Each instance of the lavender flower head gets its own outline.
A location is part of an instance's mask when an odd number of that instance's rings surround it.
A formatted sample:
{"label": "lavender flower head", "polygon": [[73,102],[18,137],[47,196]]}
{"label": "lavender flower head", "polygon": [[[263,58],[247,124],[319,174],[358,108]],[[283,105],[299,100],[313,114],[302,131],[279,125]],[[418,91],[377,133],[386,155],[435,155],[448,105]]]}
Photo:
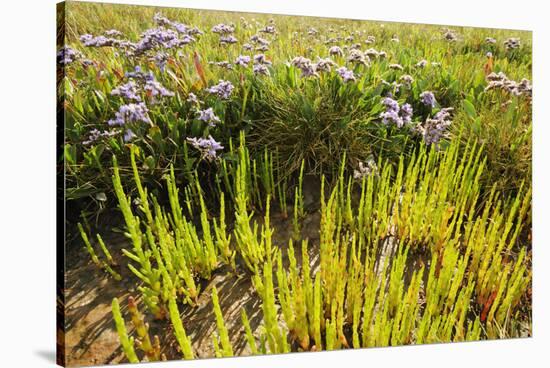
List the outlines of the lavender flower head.
{"label": "lavender flower head", "polygon": [[343,52],[341,48],[338,46],[333,46],[329,48],[329,54],[332,55],[339,56],[343,56]]}
{"label": "lavender flower head", "polygon": [[387,97],[382,100],[383,105],[386,107],[386,111],[380,114],[380,116],[384,125],[388,125],[393,124],[400,128],[412,121],[413,110],[410,104],[406,103],[399,107],[399,102],[389,97]]}
{"label": "lavender flower head", "polygon": [[337,65],[334,61],[329,58],[321,59],[323,58],[318,57],[318,60],[315,67],[316,71],[323,72],[330,72],[332,66],[336,66]]}
{"label": "lavender flower head", "polygon": [[88,139],[82,142],[83,145],[87,146],[92,144],[102,138],[108,138],[116,135],[119,134],[119,130],[105,131],[101,132],[97,129],[93,129],[89,134]]}
{"label": "lavender flower head", "polygon": [[208,126],[213,127],[218,123],[220,122],[220,120],[215,114],[212,108],[209,108],[205,110],[200,110],[198,111],[199,115],[198,119],[208,124]]}
{"label": "lavender flower head", "polygon": [[220,44],[224,45],[229,44],[233,44],[237,42],[238,41],[237,38],[232,35],[224,35],[226,36],[221,36],[219,42],[220,40]]}
{"label": "lavender flower head", "polygon": [[256,75],[264,75],[268,76],[270,75],[269,70],[267,66],[263,64],[254,64],[253,67],[253,73]]}
{"label": "lavender flower head", "polygon": [[140,122],[149,123],[151,122],[148,114],[148,110],[146,106],[143,102],[136,104],[131,103],[129,104],[120,106],[119,111],[115,113],[115,118],[108,121],[108,125],[113,126],[123,126],[128,123]]}
{"label": "lavender flower head", "polygon": [[223,99],[229,99],[230,96],[234,88],[234,87],[231,83],[231,82],[223,80],[219,80],[219,83],[207,89],[207,92],[214,94]]}
{"label": "lavender flower head", "polygon": [[355,180],[356,179],[362,179],[376,172],[378,169],[373,157],[372,156],[367,159],[367,160],[364,165],[363,162],[359,162],[358,167],[358,169],[355,169],[353,175]]}
{"label": "lavender flower head", "polygon": [[423,124],[418,126],[417,131],[422,135],[424,142],[428,145],[434,144],[437,146],[442,138],[448,137],[448,129],[452,122],[450,112],[454,109],[450,108],[444,108],[435,114],[433,118],[428,118]]}
{"label": "lavender flower head", "polygon": [[193,147],[201,152],[202,157],[209,161],[214,161],[217,157],[217,151],[222,150],[224,147],[220,143],[216,141],[209,135],[207,139],[203,138],[187,138],[187,140]]}
{"label": "lavender flower head", "polygon": [[247,67],[251,60],[250,56],[244,55],[239,55],[235,60],[234,64],[243,67]]}
{"label": "lavender flower head", "polygon": [[369,63],[369,58],[365,56],[365,55],[362,51],[358,50],[351,50],[348,56],[347,60],[348,62],[364,64],[365,65]]}
{"label": "lavender flower head", "polygon": [[127,129],[124,134],[123,136],[123,140],[124,142],[128,142],[132,140],[137,137],[135,133],[130,129]]}
{"label": "lavender flower head", "polygon": [[519,38],[510,38],[506,40],[505,39],[504,44],[505,46],[507,51],[514,49],[516,49],[520,47],[521,43]]}
{"label": "lavender flower head", "polygon": [[152,80],[148,80],[145,85],[144,89],[149,97],[152,101],[154,103],[156,103],[158,97],[171,97],[175,95],[174,92],[170,91],[163,86],[158,81]]}
{"label": "lavender flower head", "polygon": [[111,91],[111,95],[116,96],[120,96],[128,100],[139,101],[141,101],[141,98],[138,93],[138,87],[134,81],[130,81],[125,84],[119,86],[115,88]]}
{"label": "lavender flower head", "polygon": [[82,55],[79,51],[75,50],[68,46],[64,46],[58,51],[57,55],[57,59],[58,63],[65,65],[67,65],[73,62],[77,59],[82,57]]}
{"label": "lavender flower head", "polygon": [[345,82],[355,81],[356,79],[354,74],[352,70],[350,70],[345,67],[341,67],[337,69],[337,72],[339,75],[343,80]]}
{"label": "lavender flower head", "polygon": [[266,58],[265,54],[256,54],[258,55],[254,55],[253,59],[255,64],[260,64],[271,65],[272,63],[266,59]]}
{"label": "lavender flower head", "polygon": [[194,93],[189,93],[186,101],[193,104],[199,104],[200,102],[197,97]]}
{"label": "lavender flower head", "polygon": [[111,29],[104,32],[104,34],[108,37],[118,37],[123,35],[122,32],[119,31],[115,29]]}
{"label": "lavender flower head", "polygon": [[214,26],[211,30],[213,33],[224,34],[229,34],[234,32],[235,30],[234,26],[230,25],[226,25],[226,24],[221,23],[219,24]]}
{"label": "lavender flower head", "polygon": [[436,105],[436,100],[434,94],[430,91],[425,91],[420,94],[420,96],[421,102],[425,105],[431,108],[434,108]]}

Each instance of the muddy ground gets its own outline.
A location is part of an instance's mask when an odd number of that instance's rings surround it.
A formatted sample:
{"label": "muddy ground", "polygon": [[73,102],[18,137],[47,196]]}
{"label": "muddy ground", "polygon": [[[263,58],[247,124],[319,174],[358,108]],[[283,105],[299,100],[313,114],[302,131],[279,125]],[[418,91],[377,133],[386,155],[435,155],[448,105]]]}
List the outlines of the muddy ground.
{"label": "muddy ground", "polygon": [[[119,300],[129,333],[133,331],[126,307],[128,295],[137,299],[139,308],[147,317],[151,335],[158,334],[161,339],[162,352],[170,359],[177,359],[181,356],[176,342],[167,331],[171,329],[169,321],[159,321],[151,319],[139,297],[138,280],[125,265],[129,262],[122,254],[121,249],[131,249],[130,241],[121,234],[111,230],[114,226],[111,221],[105,221],[111,223],[98,229],[119,266],[115,268],[122,276],[122,281],[116,281],[92,262],[79,237],[75,236],[67,250],[65,279],[66,283],[65,338],[66,362],[68,366],[85,366],[127,362],[121,349],[111,312],[111,302],[115,296]],[[223,266],[213,274],[211,280],[202,284],[197,307],[179,306],[185,328],[193,343],[194,350],[198,358],[213,358],[212,334],[216,327],[215,317],[212,310],[211,291],[214,286],[218,289],[221,307],[233,346],[235,355],[248,355],[249,351],[241,321],[240,310],[244,307],[250,320],[251,327],[255,335],[259,334],[262,317],[260,300],[253,287],[249,276],[243,268],[234,273],[228,266]],[[314,268],[318,262],[319,226],[320,216],[319,211],[312,209],[303,221],[302,236],[309,239],[310,260]],[[271,217],[271,222],[275,230],[273,237],[273,244],[285,249],[292,232],[292,221],[274,213]],[[295,253],[300,263],[300,251]]]}

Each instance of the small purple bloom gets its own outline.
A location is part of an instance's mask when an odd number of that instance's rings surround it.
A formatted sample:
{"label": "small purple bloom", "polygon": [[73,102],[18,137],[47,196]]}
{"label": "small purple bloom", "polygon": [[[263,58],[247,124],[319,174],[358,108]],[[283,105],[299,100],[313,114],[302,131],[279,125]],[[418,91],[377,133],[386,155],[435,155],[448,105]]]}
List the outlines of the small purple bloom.
{"label": "small purple bloom", "polygon": [[244,67],[247,67],[251,60],[250,56],[244,55],[239,55],[236,59],[234,63],[237,65]]}
{"label": "small purple bloom", "polygon": [[234,87],[231,83],[231,82],[223,80],[219,80],[219,83],[207,89],[208,93],[215,94],[219,97],[223,99],[229,99],[230,96],[234,88]]}
{"label": "small purple bloom", "polygon": [[138,93],[138,87],[134,81],[130,81],[125,84],[119,86],[111,91],[111,95],[116,96],[120,96],[128,100],[141,101],[141,98]]}
{"label": "small purple bloom", "polygon": [[213,127],[218,123],[220,122],[220,120],[215,114],[212,108],[209,108],[205,110],[200,110],[198,111],[199,115],[198,119],[208,124],[208,126]]}
{"label": "small purple bloom", "polygon": [[420,94],[420,96],[421,102],[425,105],[431,108],[434,108],[436,105],[436,100],[434,95],[433,92],[429,91],[425,91]]}
{"label": "small purple bloom", "polygon": [[135,133],[130,129],[127,129],[124,134],[123,138],[124,142],[128,142],[132,140],[136,137],[137,137]]}
{"label": "small purple bloom", "polygon": [[201,152],[203,158],[207,159],[209,161],[214,161],[217,157],[217,151],[222,150],[224,147],[220,143],[216,141],[209,135],[207,139],[203,138],[187,138],[187,140],[193,147]]}
{"label": "small purple bloom", "polygon": [[345,82],[355,81],[356,79],[354,74],[352,70],[349,70],[345,67],[341,67],[337,69],[337,72],[343,80]]}
{"label": "small purple bloom", "polygon": [[120,106],[119,111],[115,113],[115,118],[108,121],[108,125],[113,126],[122,126],[128,123],[141,122],[150,123],[151,121],[148,115],[148,110],[146,106],[143,102],[136,104],[131,103],[129,104]]}

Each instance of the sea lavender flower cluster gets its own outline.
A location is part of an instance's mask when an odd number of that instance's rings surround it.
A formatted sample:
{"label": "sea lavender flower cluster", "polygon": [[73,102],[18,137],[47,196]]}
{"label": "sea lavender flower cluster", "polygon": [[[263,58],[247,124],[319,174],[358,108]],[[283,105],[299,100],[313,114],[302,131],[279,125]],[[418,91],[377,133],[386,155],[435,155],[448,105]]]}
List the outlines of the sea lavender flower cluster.
{"label": "sea lavender flower cluster", "polygon": [[199,115],[198,120],[202,121],[208,124],[208,126],[213,127],[218,123],[220,122],[220,118],[216,116],[212,108],[208,108],[208,109],[198,111]]}
{"label": "sea lavender flower cluster", "polygon": [[333,46],[329,48],[329,54],[335,56],[343,56],[343,50],[338,46]]}
{"label": "sea lavender flower cluster", "polygon": [[158,97],[172,97],[175,95],[174,92],[167,90],[162,84],[155,80],[149,80],[144,84],[144,89],[147,95],[151,100],[152,103],[156,103],[158,101]]}
{"label": "sea lavender flower cluster", "polygon": [[126,72],[125,77],[131,80],[125,84],[119,86],[111,91],[111,95],[120,96],[128,100],[141,101],[139,93],[142,89],[153,104],[157,102],[159,97],[171,97],[175,95],[174,92],[168,90],[159,82],[155,80],[154,76],[151,71],[144,73],[140,67],[136,66],[133,72]]}
{"label": "sea lavender flower cluster", "polygon": [[221,23],[212,27],[211,31],[214,33],[221,34],[219,35],[225,34],[225,35],[234,33],[235,29],[236,28],[232,25],[228,25]]}
{"label": "sea lavender flower cluster", "polygon": [[221,35],[219,41],[221,45],[233,44],[238,42],[237,38],[232,35]]}
{"label": "sea lavender flower cluster", "polygon": [[411,76],[407,74],[403,75],[402,75],[399,80],[404,84],[410,86],[411,86],[414,81],[414,78]]}
{"label": "sea lavender flower cluster", "polygon": [[141,96],[140,98],[138,86],[134,81],[128,81],[128,82],[119,86],[115,88],[111,91],[111,95],[116,96],[120,96],[124,98],[124,99],[136,101],[141,101]]}
{"label": "sea lavender flower cluster", "polygon": [[445,29],[443,34],[443,38],[447,41],[450,42],[454,42],[458,39],[457,35],[453,31],[449,29]]}
{"label": "sea lavender flower cluster", "polygon": [[322,58],[318,57],[317,64],[316,62],[315,67],[316,71],[321,72],[330,72],[332,66],[337,66],[337,65],[334,61],[329,58]]}
{"label": "sea lavender flower cluster", "polygon": [[169,55],[163,52],[158,52],[154,57],[153,59],[158,68],[163,72],[165,71],[165,68],[168,61]]}
{"label": "sea lavender flower cluster", "polygon": [[366,56],[370,59],[377,58],[383,59],[387,57],[387,53],[384,51],[377,51],[377,50],[373,48],[370,48],[364,52],[365,56]]}
{"label": "sea lavender flower cluster", "polygon": [[214,94],[223,99],[229,99],[230,96],[234,88],[234,87],[231,83],[231,82],[223,80],[219,80],[218,84],[215,85],[207,89],[207,92]]}
{"label": "sea lavender flower cluster", "polygon": [[265,28],[259,30],[259,32],[270,34],[275,34],[276,30],[275,26],[271,25],[268,25],[264,27]]}
{"label": "sea lavender flower cluster", "polygon": [[375,43],[376,39],[375,36],[369,35],[364,42],[364,43],[370,45],[368,44],[372,44]]}
{"label": "sea lavender flower cluster", "polygon": [[355,169],[353,175],[355,180],[356,179],[362,179],[371,175],[372,174],[377,172],[378,168],[374,159],[371,155],[366,161],[365,163],[361,162],[359,162],[358,167],[359,168]]}
{"label": "sea lavender flower cluster", "polygon": [[433,92],[429,91],[423,91],[419,96],[423,104],[431,108],[434,108],[436,105],[436,100],[434,95]]}
{"label": "sea lavender flower cluster", "polygon": [[297,56],[291,61],[291,65],[293,65],[302,71],[301,77],[316,77],[320,76],[316,73],[316,65],[311,62],[311,60],[302,56]]}
{"label": "sea lavender flower cluster", "polygon": [[141,70],[143,69],[139,66],[135,66],[134,71],[132,72],[126,72],[125,75],[126,78],[131,78],[139,81],[144,83],[145,82],[150,80],[154,80],[154,76],[152,72],[150,71],[146,73]]}
{"label": "sea lavender flower cluster", "polygon": [[256,75],[263,75],[268,76],[270,75],[269,70],[267,66],[263,64],[254,64],[253,67],[253,73]]}
{"label": "sea lavender flower cluster", "polygon": [[532,86],[530,81],[524,78],[518,83],[518,82],[509,79],[503,72],[499,72],[498,74],[493,72],[487,76],[488,84],[484,91],[487,91],[494,89],[500,89],[510,93],[516,96],[524,95],[530,97],[532,96]]}
{"label": "sea lavender flower cluster", "polygon": [[119,31],[115,29],[111,29],[104,32],[105,36],[110,37],[121,37],[123,35],[122,32]]}
{"label": "sea lavender flower cluster", "polygon": [[93,129],[93,130],[89,132],[89,134],[88,139],[82,142],[83,145],[87,146],[92,144],[103,138],[108,138],[116,135],[120,133],[118,130],[106,131],[102,131],[102,132],[97,129]]}
{"label": "sea lavender flower cluster", "polygon": [[313,36],[318,34],[318,30],[312,27],[310,27],[307,32],[308,35]]}
{"label": "sea lavender flower cluster", "polygon": [[265,54],[255,54],[253,58],[255,64],[259,64],[270,65],[272,64],[271,61],[267,60]]}
{"label": "sea lavender flower cluster", "polygon": [[208,63],[211,65],[215,65],[223,69],[231,70],[233,69],[233,65],[228,61],[225,61],[213,62],[212,61]]}
{"label": "sea lavender flower cluster", "polygon": [[435,114],[433,118],[427,118],[423,124],[418,125],[416,129],[422,136],[424,141],[427,145],[434,144],[437,146],[441,139],[448,136],[448,129],[452,122],[450,113],[454,108],[444,108]]}
{"label": "sea lavender flower cluster", "polygon": [[192,104],[200,104],[200,102],[197,96],[193,93],[189,93],[187,98],[186,101]]}
{"label": "sea lavender flower cluster", "polygon": [[123,140],[124,142],[128,142],[132,140],[138,136],[130,129],[126,129],[124,134],[123,136]]}
{"label": "sea lavender flower cluster", "polygon": [[348,68],[341,66],[343,67],[338,68],[337,71],[337,72],[344,82],[356,81],[356,78],[352,70],[346,69]]}
{"label": "sea lavender flower cluster", "polygon": [[505,46],[507,51],[519,48],[521,45],[520,39],[518,38],[508,38],[508,39],[504,41],[504,46]]}
{"label": "sea lavender flower cluster", "polygon": [[388,125],[393,124],[400,128],[412,121],[413,110],[410,104],[406,103],[400,106],[398,102],[390,97],[385,97],[382,101],[383,105],[386,107],[386,111],[380,114],[380,119],[381,117],[383,125]]}
{"label": "sea lavender flower cluster", "polygon": [[423,59],[421,60],[415,64],[415,67],[420,68],[425,68],[427,66],[428,62],[427,60]]}
{"label": "sea lavender flower cluster", "polygon": [[389,68],[393,70],[397,70],[402,71],[404,67],[399,64],[393,63],[395,64],[389,64]]}
{"label": "sea lavender flower cluster", "polygon": [[251,60],[251,57],[247,55],[240,55],[235,59],[234,64],[245,68],[248,67],[249,64]]}
{"label": "sea lavender flower cluster", "polygon": [[349,54],[348,55],[347,60],[348,62],[362,64],[367,65],[370,61],[370,60],[362,51],[358,50],[351,50]]}
{"label": "sea lavender flower cluster", "polygon": [[57,56],[57,61],[58,63],[63,65],[67,65],[82,57],[82,54],[77,50],[75,50],[68,46],[64,46],[58,51]]}
{"label": "sea lavender flower cluster", "polygon": [[123,126],[128,123],[142,122],[147,123],[151,123],[150,119],[148,115],[148,109],[146,105],[142,102],[136,104],[132,103],[120,106],[119,111],[115,113],[115,118],[108,121],[108,125],[113,126]]}
{"label": "sea lavender flower cluster", "polygon": [[490,37],[486,37],[485,39],[485,43],[488,44],[496,44],[497,40],[494,38]]}
{"label": "sea lavender flower cluster", "polygon": [[254,46],[252,44],[246,43],[244,44],[243,45],[243,50],[248,51],[249,51],[253,50]]}
{"label": "sea lavender flower cluster", "polygon": [[209,134],[208,138],[187,138],[187,140],[193,147],[201,152],[202,157],[209,161],[214,161],[217,157],[217,151],[222,150],[224,147],[220,143],[216,141]]}

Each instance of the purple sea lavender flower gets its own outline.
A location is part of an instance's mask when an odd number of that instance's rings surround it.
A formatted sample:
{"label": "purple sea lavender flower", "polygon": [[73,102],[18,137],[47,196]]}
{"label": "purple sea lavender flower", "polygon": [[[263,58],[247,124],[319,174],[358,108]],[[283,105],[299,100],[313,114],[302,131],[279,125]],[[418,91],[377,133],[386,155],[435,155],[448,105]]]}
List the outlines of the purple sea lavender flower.
{"label": "purple sea lavender flower", "polygon": [[166,65],[168,61],[168,56],[166,53],[162,52],[158,52],[154,57],[154,61],[161,71],[162,72],[166,71],[165,70]]}
{"label": "purple sea lavender flower", "polygon": [[448,129],[452,122],[450,112],[454,109],[450,108],[445,108],[436,113],[433,118],[429,118],[422,124],[417,127],[417,131],[423,136],[423,140],[427,145],[434,144],[437,146],[441,139],[448,136]]}
{"label": "purple sea lavender flower", "polygon": [[213,33],[224,34],[229,34],[234,32],[235,31],[235,27],[231,25],[227,25],[222,23],[219,24],[214,26],[211,30]]}
{"label": "purple sea lavender flower", "polygon": [[127,129],[124,134],[123,138],[124,142],[128,142],[132,140],[137,137],[135,133],[130,129]]}
{"label": "purple sea lavender flower", "polygon": [[269,46],[267,45],[260,45],[255,48],[255,51],[264,52],[268,51],[269,50]]}
{"label": "purple sea lavender flower", "polygon": [[104,32],[104,34],[108,37],[118,37],[123,35],[122,32],[119,31],[115,29],[111,29]]}
{"label": "purple sea lavender flower", "polygon": [[421,102],[425,105],[431,108],[434,108],[436,105],[436,100],[434,95],[433,92],[429,91],[425,91],[420,94],[420,96]]}
{"label": "purple sea lavender flower", "polygon": [[125,73],[125,77],[137,80],[141,82],[151,81],[154,80],[154,76],[152,72],[150,71],[146,73],[141,70],[143,69],[139,66],[135,66],[134,71],[132,72],[127,72]]}
{"label": "purple sea lavender flower", "polygon": [[198,120],[200,120],[208,124],[208,126],[213,127],[218,123],[220,122],[220,120],[215,114],[212,108],[208,108],[208,109],[198,111],[199,115]]}
{"label": "purple sea lavender flower", "polygon": [[209,161],[214,161],[217,157],[217,151],[222,150],[224,147],[220,143],[216,141],[209,135],[207,139],[203,138],[187,138],[187,140],[193,147],[201,152],[202,157]]}
{"label": "purple sea lavender flower", "polygon": [[518,38],[509,38],[503,42],[505,46],[507,51],[519,48],[521,45],[520,39]]}
{"label": "purple sea lavender flower", "polygon": [[367,160],[364,165],[363,162],[359,162],[358,167],[359,168],[354,170],[354,179],[362,179],[376,172],[377,172],[378,169],[373,157],[372,156],[367,159]]}
{"label": "purple sea lavender flower", "polygon": [[255,54],[253,58],[255,64],[261,64],[270,65],[272,64],[271,61],[267,60],[265,54]]}
{"label": "purple sea lavender flower", "polygon": [[193,104],[199,104],[200,102],[197,97],[194,93],[189,93],[186,101]]}
{"label": "purple sea lavender flower", "polygon": [[254,64],[253,67],[253,73],[256,75],[264,75],[268,76],[270,75],[269,70],[267,66],[263,64]]}
{"label": "purple sea lavender flower", "polygon": [[224,36],[221,36],[219,41],[221,45],[222,44],[233,44],[237,42],[238,41],[237,38],[232,35],[228,35]]}
{"label": "purple sea lavender flower", "polygon": [[224,69],[231,70],[233,69],[233,65],[228,61],[220,61],[218,62],[209,62],[209,64],[215,65]]}
{"label": "purple sea lavender flower", "polygon": [[353,63],[358,63],[366,65],[369,61],[369,58],[365,56],[365,55],[362,51],[358,50],[351,50],[348,56],[347,61]]}
{"label": "purple sea lavender flower", "polygon": [[386,107],[386,111],[380,114],[380,119],[381,117],[383,125],[388,125],[393,124],[400,128],[407,124],[411,122],[412,118],[413,110],[410,104],[404,104],[400,107],[398,102],[390,97],[385,97],[382,101],[383,105]]}
{"label": "purple sea lavender flower", "polygon": [[120,131],[118,130],[105,131],[101,132],[97,129],[93,129],[89,134],[88,139],[82,142],[83,145],[87,146],[92,144],[102,138],[108,138],[116,135],[120,133]]}
{"label": "purple sea lavender flower", "polygon": [[58,63],[65,65],[67,65],[82,57],[82,55],[79,51],[75,50],[68,46],[64,46],[58,51],[57,55],[57,59]]}
{"label": "purple sea lavender flower", "polygon": [[141,98],[138,93],[138,87],[134,81],[130,81],[126,83],[115,88],[111,91],[111,95],[116,96],[120,96],[128,100],[139,101],[141,101]]}
{"label": "purple sea lavender flower", "polygon": [[259,32],[270,34],[274,34],[276,31],[275,26],[272,25],[268,25],[262,29],[259,30]]}
{"label": "purple sea lavender flower", "polygon": [[144,84],[144,89],[148,96],[151,100],[153,104],[157,102],[158,97],[171,97],[175,95],[174,92],[170,91],[163,86],[157,81],[153,80],[149,80]]}
{"label": "purple sea lavender flower", "polygon": [[235,65],[238,65],[242,67],[247,67],[251,60],[251,57],[246,55],[239,55],[234,62]]}
{"label": "purple sea lavender flower", "polygon": [[339,56],[343,56],[343,52],[341,48],[338,46],[333,46],[329,48],[329,53],[330,55]]}
{"label": "purple sea lavender flower", "polygon": [[243,48],[245,51],[249,51],[253,50],[254,46],[248,43],[244,43],[246,44],[243,44]]}
{"label": "purple sea lavender flower", "polygon": [[414,78],[411,76],[407,74],[400,76],[400,81],[404,84],[408,85],[409,86],[414,82]]}
{"label": "purple sea lavender flower", "polygon": [[113,126],[122,126],[128,123],[140,122],[149,123],[151,122],[148,114],[148,110],[146,106],[143,102],[136,104],[132,103],[125,105],[120,106],[119,111],[115,113],[115,118],[108,121],[108,125]]}
{"label": "purple sea lavender flower", "polygon": [[318,57],[318,60],[316,64],[316,71],[321,72],[330,72],[332,66],[336,66],[337,65],[334,61],[329,58],[325,58],[325,59]]}
{"label": "purple sea lavender flower", "polygon": [[223,99],[229,99],[230,96],[234,88],[234,87],[231,83],[231,82],[223,80],[219,80],[218,84],[211,87],[206,90],[211,94],[215,94],[219,97]]}
{"label": "purple sea lavender flower", "polygon": [[341,67],[337,69],[337,72],[339,75],[343,80],[345,82],[355,81],[356,79],[352,70],[349,70],[345,67]]}
{"label": "purple sea lavender flower", "polygon": [[485,43],[490,44],[496,44],[496,42],[497,42],[495,38],[490,37],[486,37],[485,39]]}
{"label": "purple sea lavender flower", "polygon": [[399,64],[391,64],[390,63],[389,68],[393,70],[398,70],[402,71],[404,67]]}

